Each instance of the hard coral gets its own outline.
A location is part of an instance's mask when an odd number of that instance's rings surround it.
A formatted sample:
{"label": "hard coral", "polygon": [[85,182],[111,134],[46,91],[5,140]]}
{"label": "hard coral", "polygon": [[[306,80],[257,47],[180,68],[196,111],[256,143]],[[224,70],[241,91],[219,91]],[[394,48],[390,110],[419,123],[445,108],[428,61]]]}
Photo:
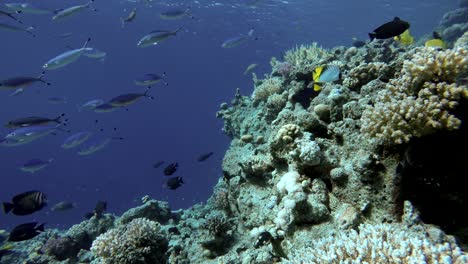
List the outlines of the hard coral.
{"label": "hard coral", "polygon": [[455,242],[447,238],[442,241],[433,241],[428,235],[418,232],[414,232],[410,229],[402,225],[396,224],[381,224],[375,225],[365,224],[359,226],[359,232],[352,230],[348,232],[340,232],[338,235],[326,237],[319,240],[312,241],[310,247],[293,251],[286,263],[327,263],[331,264],[346,263],[386,263],[390,264],[423,263],[431,264],[440,263],[449,263],[460,264],[468,262],[468,255],[464,254],[461,249],[457,247]]}
{"label": "hard coral", "polygon": [[166,263],[165,253],[167,249],[167,241],[160,231],[160,225],[156,222],[141,218],[137,218],[127,224],[111,230],[99,236],[93,243],[91,249],[93,253],[99,257],[100,263],[106,263],[111,264],[115,263],[124,264],[153,263],[157,264],[162,263]]}
{"label": "hard coral", "polygon": [[256,86],[252,96],[255,102],[264,101],[266,101],[271,95],[281,93],[283,89],[282,84],[282,79],[278,77],[274,77],[263,80],[260,85]]}
{"label": "hard coral", "polygon": [[468,88],[463,85],[458,85],[454,82],[468,73],[468,51],[463,48],[457,48],[453,50],[439,51],[432,49],[422,49],[415,53],[411,60],[405,61],[399,78],[391,80],[386,89],[378,94],[375,105],[367,108],[361,118],[362,124],[361,131],[372,137],[383,139],[386,144],[399,144],[407,142],[413,137],[419,137],[441,129],[453,130],[458,128],[461,121],[449,112],[454,109],[462,98],[468,99]]}

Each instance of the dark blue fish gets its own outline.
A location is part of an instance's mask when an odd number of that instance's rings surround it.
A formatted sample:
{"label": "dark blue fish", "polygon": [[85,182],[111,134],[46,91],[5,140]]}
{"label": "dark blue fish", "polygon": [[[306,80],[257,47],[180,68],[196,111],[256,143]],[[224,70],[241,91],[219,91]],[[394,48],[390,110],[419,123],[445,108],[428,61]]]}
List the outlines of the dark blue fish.
{"label": "dark blue fish", "polygon": [[25,162],[20,169],[25,172],[34,173],[38,171],[43,169],[52,162],[53,162],[53,159],[45,160],[38,159],[36,158],[37,159],[32,159]]}
{"label": "dark blue fish", "polygon": [[3,210],[6,215],[10,212],[16,215],[28,215],[40,210],[47,205],[47,199],[44,193],[38,191],[32,190],[34,191],[28,191],[17,195],[12,198],[12,203],[4,202],[3,205]]}
{"label": "dark blue fish", "polygon": [[143,77],[136,80],[135,79],[135,84],[141,86],[150,86],[159,82],[164,79],[165,73],[164,73],[161,75],[154,73],[149,73],[144,75],[143,76]]}
{"label": "dark blue fish", "polygon": [[180,187],[184,182],[182,177],[176,176],[178,177],[174,177],[170,178],[165,182],[164,187],[168,188],[169,189],[174,190]]}
{"label": "dark blue fish", "polygon": [[177,162],[173,163],[172,163],[166,166],[164,170],[164,175],[169,176],[175,173],[178,167],[179,166]]}
{"label": "dark blue fish", "polygon": [[148,89],[143,93],[132,93],[120,95],[113,98],[108,103],[114,107],[126,107],[134,103],[139,99],[143,97],[148,97],[146,98],[154,99],[155,98],[149,95],[148,96],[149,89]]}
{"label": "dark blue fish", "polygon": [[33,238],[44,232],[44,225],[46,224],[40,224],[39,226],[37,222],[30,222],[32,223],[27,223],[16,226],[10,233],[9,236],[8,241],[13,242],[25,241]]}
{"label": "dark blue fish", "polygon": [[31,85],[32,84],[37,82],[41,82],[47,85],[50,85],[50,83],[44,80],[43,77],[45,72],[43,72],[37,77],[27,77],[23,76],[8,78],[10,79],[0,80],[0,90],[5,89],[13,89],[24,88]]}
{"label": "dark blue fish", "polygon": [[198,162],[202,162],[206,160],[211,157],[214,153],[215,152],[211,152],[204,154],[200,155],[197,159]]}

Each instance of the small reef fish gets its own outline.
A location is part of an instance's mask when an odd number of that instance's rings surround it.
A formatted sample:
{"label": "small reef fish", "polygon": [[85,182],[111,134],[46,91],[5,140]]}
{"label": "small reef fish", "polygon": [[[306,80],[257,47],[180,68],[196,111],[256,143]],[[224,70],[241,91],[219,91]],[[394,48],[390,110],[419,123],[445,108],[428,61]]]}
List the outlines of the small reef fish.
{"label": "small reef fish", "polygon": [[224,41],[221,46],[223,48],[233,48],[238,46],[244,43],[245,42],[249,39],[253,37],[254,30],[252,29],[246,34],[241,35],[231,38],[230,38]]}
{"label": "small reef fish", "polygon": [[10,97],[17,96],[23,93],[24,91],[24,89],[23,88],[19,88],[17,89],[10,94],[9,95]]}
{"label": "small reef fish", "polygon": [[106,210],[107,212],[107,202],[105,201],[98,201],[93,211],[94,212],[92,212],[85,214],[85,218],[88,219],[92,218],[94,216],[97,218],[101,218],[103,215]]}
{"label": "small reef fish", "polygon": [[67,102],[67,98],[65,97],[51,97],[47,99],[48,103],[53,104],[66,104]]}
{"label": "small reef fish", "polygon": [[76,204],[74,203],[69,202],[65,201],[63,201],[54,205],[51,209],[52,212],[61,212],[70,210],[76,208]]}
{"label": "small reef fish", "polygon": [[136,8],[134,8],[128,15],[127,17],[119,19],[121,20],[122,28],[125,27],[126,24],[131,22],[136,18],[137,12],[136,13]]}
{"label": "small reef fish", "polygon": [[434,31],[433,34],[433,38],[425,42],[425,47],[430,47],[442,49],[446,49],[447,47],[446,43],[445,42],[442,38],[439,33]]}
{"label": "small reef fish", "polygon": [[25,32],[29,34],[34,37],[36,37],[36,35],[31,31],[34,30],[34,27],[27,27],[27,28],[10,25],[8,24],[0,23],[0,29],[2,30],[14,32]]}
{"label": "small reef fish", "polygon": [[24,163],[20,168],[20,170],[33,174],[38,171],[43,169],[53,162],[53,159],[46,160],[36,159],[31,159]]}
{"label": "small reef fish", "polygon": [[258,65],[254,63],[249,65],[248,66],[243,73],[243,75],[246,75],[250,73],[256,68],[258,67]]}
{"label": "small reef fish", "polygon": [[359,48],[362,47],[366,45],[366,42],[365,42],[361,40],[359,40],[355,37],[353,37],[352,40],[352,46],[357,47],[355,48]]}
{"label": "small reef fish", "polygon": [[37,8],[28,3],[6,3],[5,6],[12,10],[16,13],[29,14],[35,14],[39,15],[44,14],[49,14],[54,13],[50,10],[49,10]]}
{"label": "small reef fish", "polygon": [[159,161],[153,164],[153,168],[159,168],[163,163],[164,165],[164,161]]}
{"label": "small reef fish", "polygon": [[27,144],[33,141],[35,139],[23,139],[19,140],[13,139],[3,138],[1,139],[0,140],[0,146],[7,147],[11,147],[18,146],[22,145]]}
{"label": "small reef fish", "polygon": [[40,82],[45,84],[49,86],[51,84],[43,79],[45,72],[43,72],[37,77],[29,77],[21,76],[9,78],[4,80],[0,80],[0,90],[8,89],[12,89],[25,88],[28,86],[32,85],[33,83]]}
{"label": "small reef fish", "polygon": [[84,49],[83,55],[90,58],[98,59],[102,59],[106,57],[107,53],[98,49],[90,47],[88,47]]}
{"label": "small reef fish", "polygon": [[187,16],[190,16],[190,8],[185,8],[187,9],[173,9],[165,11],[160,13],[160,17],[161,19],[170,20],[175,20],[183,18]]}
{"label": "small reef fish", "polygon": [[202,162],[206,160],[211,157],[214,153],[215,152],[208,152],[208,153],[200,155],[197,159],[198,162]]}
{"label": "small reef fish", "polygon": [[106,137],[108,138],[103,138],[91,141],[92,142],[88,143],[80,149],[77,153],[77,154],[81,156],[85,156],[93,154],[102,149],[106,146],[113,140],[123,140],[123,138],[121,137]]}
{"label": "small reef fish", "polygon": [[93,134],[92,132],[82,131],[84,132],[79,132],[72,135],[67,138],[61,146],[62,148],[67,149],[74,148],[80,145],[89,139]]}
{"label": "small reef fish", "polygon": [[7,202],[3,202],[3,210],[6,215],[11,212],[15,215],[23,216],[24,215],[28,215],[40,210],[47,205],[47,199],[44,193],[34,190],[32,191],[28,191],[17,195],[12,198],[12,203]]}
{"label": "small reef fish", "polygon": [[408,29],[403,32],[403,33],[399,35],[394,37],[394,40],[406,46],[410,45],[414,43],[414,38],[411,34],[409,30],[410,29]]}
{"label": "small reef fish", "polygon": [[126,107],[134,103],[139,99],[143,97],[148,97],[146,98],[154,99],[154,97],[149,95],[148,96],[149,89],[148,89],[143,93],[132,93],[120,95],[113,98],[109,101],[109,104],[114,107]]}
{"label": "small reef fish", "polygon": [[330,65],[328,66],[324,66],[316,67],[313,72],[312,76],[314,83],[314,91],[319,91],[321,90],[321,86],[325,83],[330,83],[339,80],[341,77],[341,72],[338,66],[334,65]]}
{"label": "small reef fish", "polygon": [[163,41],[167,40],[169,37],[174,36],[183,28],[181,27],[180,27],[174,31],[160,30],[155,30],[142,37],[137,44],[138,47],[142,48],[147,47],[161,43]]}
{"label": "small reef fish", "polygon": [[401,35],[404,32],[410,27],[409,23],[405,21],[400,19],[399,17],[395,17],[393,20],[382,25],[375,29],[373,32],[369,33],[369,38],[370,36],[371,41],[375,39],[386,39]]}
{"label": "small reef fish", "polygon": [[175,190],[182,186],[183,182],[183,178],[179,176],[175,177],[172,177],[166,180],[164,187],[171,190]]}
{"label": "small reef fish", "polygon": [[93,99],[89,101],[88,101],[80,106],[77,106],[79,112],[83,110],[83,109],[88,110],[92,110],[101,105],[104,104],[104,100],[100,99]]}
{"label": "small reef fish", "polygon": [[141,86],[145,86],[150,87],[150,86],[159,82],[165,77],[166,73],[165,72],[161,75],[154,73],[150,73],[143,75],[143,77],[134,81],[135,84]]}
{"label": "small reef fish", "polygon": [[63,53],[51,59],[43,65],[44,70],[45,69],[50,70],[61,68],[77,60],[86,50],[86,48],[91,39],[89,37],[82,48],[70,50]]}
{"label": "small reef fish", "polygon": [[16,226],[10,233],[9,236],[8,241],[12,242],[16,242],[25,241],[33,238],[44,232],[44,225],[46,224],[40,224],[39,226],[37,222],[30,222],[32,223],[27,223]]}
{"label": "small reef fish", "polygon": [[164,175],[169,176],[173,174],[177,171],[178,167],[179,166],[177,162],[173,163],[172,163],[166,166],[163,172],[164,172]]}
{"label": "small reef fish", "polygon": [[[92,3],[94,2],[94,0],[90,0],[89,2],[83,5],[78,5],[67,8],[60,10],[56,11],[54,17],[53,15],[52,20],[58,20],[63,18],[68,17],[77,13],[87,8],[90,8]],[[94,9],[92,10],[96,11],[98,10]]]}
{"label": "small reef fish", "polygon": [[53,123],[60,124],[68,120],[61,120],[65,115],[66,114],[62,114],[57,117],[53,119],[52,119],[45,117],[32,116],[28,117],[19,118],[9,121],[5,124],[5,127],[12,128],[18,128],[31,126],[48,125],[52,124]]}
{"label": "small reef fish", "polygon": [[109,113],[114,111],[118,109],[119,108],[112,105],[109,103],[104,103],[94,108],[94,112],[99,113]]}

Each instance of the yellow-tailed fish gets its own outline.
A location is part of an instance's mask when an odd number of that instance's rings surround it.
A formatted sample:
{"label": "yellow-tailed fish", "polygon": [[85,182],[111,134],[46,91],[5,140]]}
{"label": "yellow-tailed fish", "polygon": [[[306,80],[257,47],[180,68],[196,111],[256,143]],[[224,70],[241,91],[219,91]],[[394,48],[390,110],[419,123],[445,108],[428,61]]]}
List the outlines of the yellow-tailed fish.
{"label": "yellow-tailed fish", "polygon": [[436,48],[445,49],[447,48],[447,46],[445,42],[441,37],[440,34],[434,31],[433,34],[433,39],[431,39],[425,42],[425,47],[432,47]]}
{"label": "yellow-tailed fish", "polygon": [[412,44],[413,42],[414,44],[414,38],[411,34],[409,30],[410,29],[406,29],[403,33],[399,35],[394,37],[394,40],[401,43],[403,45],[407,46]]}
{"label": "yellow-tailed fish", "polygon": [[325,83],[330,83],[339,80],[341,77],[341,73],[339,67],[335,65],[330,65],[328,66],[320,66],[315,68],[312,74],[312,76],[314,83],[314,91],[319,91],[321,90],[321,86]]}

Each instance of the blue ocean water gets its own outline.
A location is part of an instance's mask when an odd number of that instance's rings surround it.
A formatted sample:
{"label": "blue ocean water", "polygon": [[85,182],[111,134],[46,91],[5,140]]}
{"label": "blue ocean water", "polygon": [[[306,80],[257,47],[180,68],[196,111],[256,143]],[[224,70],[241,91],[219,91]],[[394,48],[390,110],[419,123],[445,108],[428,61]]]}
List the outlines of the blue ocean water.
{"label": "blue ocean water", "polygon": [[[18,76],[35,76],[41,73],[45,62],[70,48],[80,48],[89,37],[89,46],[105,51],[107,55],[103,62],[85,57],[63,68],[46,72],[44,77],[51,85],[35,84],[16,97],[8,96],[12,91],[0,91],[0,123],[4,124],[12,119],[32,115],[54,117],[64,113],[69,120],[67,128],[74,132],[89,130],[102,137],[112,134],[113,127],[117,129],[116,135],[125,139],[114,141],[99,152],[89,156],[78,156],[75,150],[64,150],[59,146],[70,133],[60,132],[22,146],[0,148],[0,201],[9,201],[15,194],[34,189],[46,193],[50,206],[63,200],[77,203],[77,208],[66,212],[50,212],[50,207],[29,216],[0,215],[0,229],[9,229],[18,224],[32,220],[44,222],[53,227],[66,227],[82,221],[84,214],[92,210],[97,200],[107,200],[109,212],[118,214],[140,203],[140,198],[146,194],[156,199],[168,201],[172,209],[185,208],[204,201],[211,195],[213,186],[222,175],[221,162],[230,140],[221,130],[223,124],[214,116],[220,104],[231,100],[237,87],[246,96],[253,91],[252,77],[241,75],[250,63],[260,64],[255,71],[259,77],[270,71],[269,61],[272,56],[280,57],[283,52],[297,45],[315,42],[328,48],[338,45],[350,45],[352,37],[367,39],[367,34],[377,26],[397,16],[411,22],[411,32],[416,38],[431,33],[444,13],[456,7],[456,1],[388,1],[364,0],[350,1],[260,0],[255,7],[246,6],[247,1],[152,1],[112,1],[96,0],[93,6],[97,11],[88,9],[62,21],[51,21],[51,15],[19,14],[25,25],[35,26],[35,37],[23,32],[0,31],[0,79]],[[145,88],[134,85],[134,80],[147,73],[164,73],[169,85],[157,84],[149,92],[156,99],[143,98],[127,110],[119,109],[111,113],[78,112],[76,105],[95,98],[109,99],[122,93],[143,92]],[[174,30],[182,25],[184,29],[174,37],[155,46],[142,49],[136,46],[139,39],[153,30]],[[163,188],[165,177],[161,171],[169,162],[178,162],[180,166],[175,176],[183,176],[185,184],[175,191]],[[18,167],[31,158],[55,159],[48,167],[34,174],[23,173]],[[193,16],[171,21],[158,18],[161,12],[174,7],[182,8],[190,7]],[[225,49],[220,46],[225,40],[248,32],[253,27],[255,37],[233,49]],[[86,1],[50,1],[32,2],[36,6],[54,10]],[[120,18],[126,17],[133,8],[137,8],[137,18],[122,29]],[[49,97],[67,97],[67,104],[49,104]],[[196,161],[198,156],[211,151],[215,153],[210,159],[201,163]],[[160,160],[167,162],[158,169],[153,168],[153,164]],[[0,17],[2,23],[15,23],[7,17]],[[11,130],[1,127],[0,136],[6,135]],[[69,32],[73,34],[67,39],[58,36]]]}

